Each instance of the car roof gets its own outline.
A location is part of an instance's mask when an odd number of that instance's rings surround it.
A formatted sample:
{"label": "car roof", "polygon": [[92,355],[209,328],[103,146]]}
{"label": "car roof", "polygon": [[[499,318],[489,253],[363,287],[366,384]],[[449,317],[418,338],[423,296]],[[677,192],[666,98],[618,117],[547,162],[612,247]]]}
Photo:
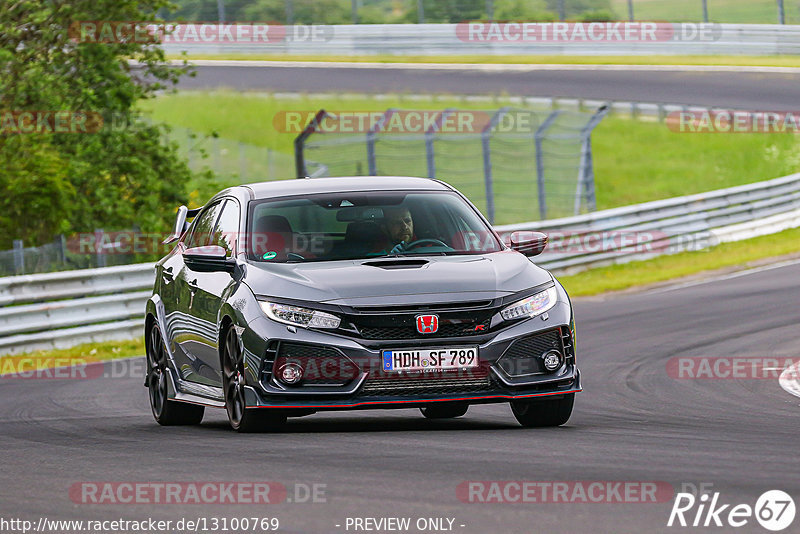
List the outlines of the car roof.
{"label": "car roof", "polygon": [[270,198],[306,194],[363,191],[427,190],[434,191],[448,191],[452,189],[444,183],[434,179],[417,177],[377,176],[358,176],[354,177],[334,177],[281,180],[248,184],[241,186],[251,190],[255,199]]}

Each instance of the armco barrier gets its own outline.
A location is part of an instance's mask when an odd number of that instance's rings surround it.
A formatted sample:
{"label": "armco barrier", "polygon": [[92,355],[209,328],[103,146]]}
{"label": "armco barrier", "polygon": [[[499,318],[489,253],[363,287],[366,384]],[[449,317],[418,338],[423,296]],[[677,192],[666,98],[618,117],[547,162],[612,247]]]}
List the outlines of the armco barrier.
{"label": "armco barrier", "polygon": [[[559,274],[567,274],[594,267],[643,259],[688,249],[697,250],[722,242],[736,241],[800,226],[800,173],[771,180],[715,191],[606,210],[568,218],[500,226],[496,228],[502,235],[518,230],[535,230],[572,239],[580,245],[573,250],[549,251],[534,259],[536,263]],[[0,278],[0,350],[0,354],[68,346],[84,342],[142,336],[145,303],[150,294],[154,280],[153,263],[128,266]],[[611,240],[612,246],[598,249],[582,247],[591,238],[620,232],[645,237],[635,247]]]}
{"label": "armco barrier", "polygon": [[[377,55],[403,56],[446,55],[635,55],[663,54],[742,55],[776,55],[800,53],[800,25],[742,24],[717,24],[675,23],[674,30],[665,32],[670,38],[666,40],[594,40],[587,37],[567,38],[558,41],[494,38],[481,41],[465,37],[464,28],[461,24],[377,24],[286,27],[285,36],[273,42],[254,42],[249,38],[220,43],[211,43],[196,39],[192,42],[167,42],[162,45],[167,53],[176,54],[185,51],[206,55],[227,54],[278,54],[364,56]],[[584,27],[589,30],[589,22]],[[662,27],[667,23],[657,23]]]}

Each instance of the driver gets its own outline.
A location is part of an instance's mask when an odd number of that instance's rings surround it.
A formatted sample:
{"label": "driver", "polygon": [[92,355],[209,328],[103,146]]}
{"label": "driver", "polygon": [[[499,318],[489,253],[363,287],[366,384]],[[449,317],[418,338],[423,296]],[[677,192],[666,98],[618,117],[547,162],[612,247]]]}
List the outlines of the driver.
{"label": "driver", "polygon": [[405,207],[391,208],[385,210],[385,217],[382,229],[392,246],[402,243],[406,244],[415,240],[413,219],[409,210]]}
{"label": "driver", "polygon": [[416,240],[414,232],[414,222],[408,207],[398,207],[384,208],[384,219],[380,226],[381,231],[383,235],[381,240],[376,245],[370,254],[377,254],[398,253],[402,251],[407,244]]}

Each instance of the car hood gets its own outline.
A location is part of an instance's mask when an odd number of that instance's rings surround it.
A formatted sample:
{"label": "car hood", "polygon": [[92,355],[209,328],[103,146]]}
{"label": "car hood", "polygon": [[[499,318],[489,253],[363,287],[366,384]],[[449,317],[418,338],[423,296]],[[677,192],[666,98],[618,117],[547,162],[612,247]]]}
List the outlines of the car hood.
{"label": "car hood", "polygon": [[507,250],[479,256],[416,256],[397,258],[282,264],[250,263],[247,270],[246,282],[256,295],[288,298],[313,302],[347,305],[379,304],[383,305],[404,304],[415,302],[457,301],[495,298],[525,290],[552,281],[551,275],[519,253]]}

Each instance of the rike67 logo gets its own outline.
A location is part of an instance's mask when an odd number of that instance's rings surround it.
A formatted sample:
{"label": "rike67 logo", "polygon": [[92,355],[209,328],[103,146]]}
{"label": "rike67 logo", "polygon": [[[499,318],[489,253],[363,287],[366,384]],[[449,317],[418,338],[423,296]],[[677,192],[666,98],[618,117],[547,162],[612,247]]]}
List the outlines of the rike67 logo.
{"label": "rike67 logo", "polygon": [[796,511],[792,497],[782,490],[770,490],[758,497],[754,506],[745,503],[735,504],[725,503],[721,500],[719,491],[712,494],[704,493],[698,497],[692,493],[677,493],[667,524],[668,527],[676,526],[685,527],[720,527],[737,528],[753,524],[753,518],[762,527],[770,531],[781,531],[789,527],[794,520]]}

